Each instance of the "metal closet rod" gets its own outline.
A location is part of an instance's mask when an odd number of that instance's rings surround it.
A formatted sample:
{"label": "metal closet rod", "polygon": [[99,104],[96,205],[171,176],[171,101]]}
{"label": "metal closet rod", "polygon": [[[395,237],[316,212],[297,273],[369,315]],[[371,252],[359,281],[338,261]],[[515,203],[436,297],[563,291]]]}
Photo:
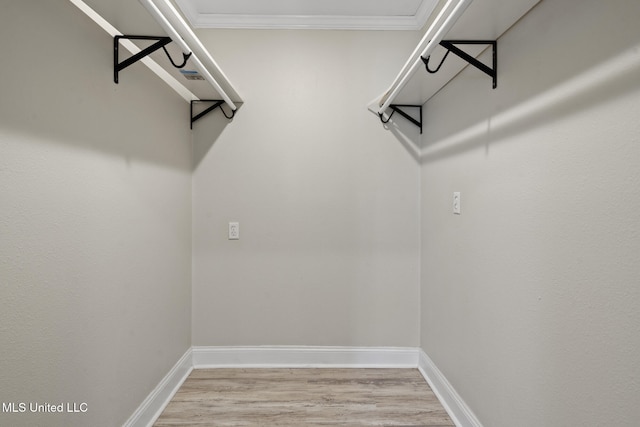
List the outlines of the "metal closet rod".
{"label": "metal closet rod", "polygon": [[191,59],[197,69],[221,96],[231,109],[235,111],[237,107],[231,98],[215,79],[212,74],[213,69],[224,78],[233,91],[236,98],[240,98],[224,74],[197,37],[169,0],[138,0],[149,12],[171,38],[178,45],[185,55],[191,54]]}
{"label": "metal closet rod", "polygon": [[379,105],[378,114],[381,115],[386,111],[393,102],[399,93],[406,85],[415,72],[423,63],[421,58],[429,56],[463,13],[473,0],[448,0],[435,19],[395,79],[390,87],[381,98],[377,105]]}
{"label": "metal closet rod", "polygon": [[[222,78],[230,89],[234,98],[240,100],[240,97],[217,64],[181,16],[168,0],[157,0],[161,6],[150,0],[139,0],[147,9],[167,33],[170,38],[179,46],[184,55],[189,55],[195,66],[198,70],[220,95],[234,112],[237,108],[231,97],[220,85],[212,74],[212,70]],[[178,81],[150,57],[146,56],[139,59],[183,98],[188,102],[200,99]],[[104,30],[113,37],[120,37],[124,35],[90,7],[82,0],[68,0],[77,7]],[[120,41],[125,48],[135,55],[143,51],[127,38],[122,38]]]}

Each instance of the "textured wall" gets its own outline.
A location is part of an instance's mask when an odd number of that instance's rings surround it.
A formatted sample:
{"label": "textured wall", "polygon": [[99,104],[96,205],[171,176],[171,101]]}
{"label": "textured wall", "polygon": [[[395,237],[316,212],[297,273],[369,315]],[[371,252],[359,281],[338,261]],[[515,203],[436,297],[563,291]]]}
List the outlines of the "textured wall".
{"label": "textured wall", "polygon": [[[275,31],[201,31],[200,36],[234,82],[246,102],[234,120],[223,132],[210,121],[197,124],[194,134],[197,167],[194,172],[194,345],[369,345],[410,346],[418,344],[419,230],[419,165],[412,153],[418,138],[417,127],[406,126],[405,146],[366,109],[372,97],[384,91],[417,40],[417,33],[398,32]],[[241,241],[227,241],[227,222],[240,221]]]}
{"label": "textured wall", "polygon": [[88,412],[81,414],[36,413],[12,414],[0,412],[0,425],[93,426],[120,426],[190,346],[191,197],[190,192],[191,155],[186,104],[141,65],[129,68],[117,87],[112,81],[112,39],[67,1],[25,1],[4,3],[0,15],[0,48],[3,58],[0,81],[0,403],[87,403]]}
{"label": "textured wall", "polygon": [[[486,426],[639,425],[640,297],[640,218],[637,213],[640,208],[640,126],[637,118],[640,102],[640,3],[632,0],[603,2],[593,0],[578,2],[543,1],[499,41],[499,89],[492,91],[487,77],[469,68],[425,106],[427,126],[422,172],[422,313],[421,344]],[[462,215],[453,215],[451,205],[454,190],[462,193]]]}

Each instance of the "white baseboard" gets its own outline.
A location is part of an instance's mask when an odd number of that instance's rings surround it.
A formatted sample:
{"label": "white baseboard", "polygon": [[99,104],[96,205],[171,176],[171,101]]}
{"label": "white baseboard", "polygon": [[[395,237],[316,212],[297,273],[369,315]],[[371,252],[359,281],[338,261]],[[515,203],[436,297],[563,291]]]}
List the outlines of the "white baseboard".
{"label": "white baseboard", "polygon": [[457,427],[482,427],[482,425],[473,412],[455,390],[446,378],[424,351],[419,348],[419,355],[418,368],[422,375],[429,384],[432,389]]}
{"label": "white baseboard", "polygon": [[190,348],[173,367],[169,372],[143,402],[133,414],[125,423],[123,427],[151,427],[161,413],[193,369],[192,352]]}
{"label": "white baseboard", "polygon": [[301,346],[260,346],[258,347],[192,347],[194,368],[245,367],[243,368],[256,367],[268,368],[279,367],[287,368],[304,367],[386,368],[390,367],[415,368],[418,363],[418,349],[414,348],[380,347],[323,347]]}

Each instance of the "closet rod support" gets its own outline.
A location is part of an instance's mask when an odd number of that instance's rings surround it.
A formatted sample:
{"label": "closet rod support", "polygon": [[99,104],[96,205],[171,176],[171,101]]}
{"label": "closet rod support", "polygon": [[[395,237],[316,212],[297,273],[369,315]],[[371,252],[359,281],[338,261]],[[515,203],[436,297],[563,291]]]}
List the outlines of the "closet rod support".
{"label": "closet rod support", "polygon": [[[395,104],[391,104],[389,107],[392,111],[386,120],[384,118],[382,113],[379,113],[380,120],[383,124],[387,124],[391,119],[396,112],[406,119],[419,128],[421,135],[423,131],[423,124],[422,105]],[[419,112],[419,120],[416,119],[403,110],[403,108],[417,108]]]}
{"label": "closet rod support", "polygon": [[[491,77],[493,81],[493,89],[497,88],[497,69],[498,65],[497,60],[497,41],[493,40],[442,40],[439,44],[447,50],[447,51],[440,63],[435,70],[429,69],[429,61],[430,57],[425,58],[421,57],[429,73],[436,73],[440,68],[446,59],[449,53],[453,53],[470,64]],[[490,45],[492,48],[492,68],[483,63],[456,46],[457,44],[478,45]]]}
{"label": "closet rod support", "polygon": [[[227,113],[223,110],[222,105],[226,102],[223,100],[210,100],[205,99],[201,100],[192,100],[190,103],[191,129],[193,129],[193,123],[203,117],[217,108],[219,108],[227,119],[231,120],[235,115],[236,110],[231,109],[231,115],[227,115]],[[194,104],[198,103],[213,103],[213,104],[194,116]]]}
{"label": "closet rod support", "polygon": [[[170,37],[150,36],[126,35],[116,35],[114,38],[114,81],[117,85],[119,81],[119,72],[131,65],[162,48],[174,67],[179,68],[183,68],[186,64],[191,54],[183,54],[183,62],[180,64],[176,64],[169,54],[166,48],[167,44],[171,43],[172,39]],[[155,41],[157,42],[126,59],[120,62],[119,57],[119,53],[120,39],[135,40],[147,40]]]}

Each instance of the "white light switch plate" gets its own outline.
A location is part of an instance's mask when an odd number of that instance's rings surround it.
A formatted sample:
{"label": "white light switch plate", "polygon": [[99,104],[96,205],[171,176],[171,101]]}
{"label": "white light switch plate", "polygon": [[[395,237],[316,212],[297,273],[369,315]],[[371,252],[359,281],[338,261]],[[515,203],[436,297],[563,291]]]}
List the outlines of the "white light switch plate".
{"label": "white light switch plate", "polygon": [[461,207],[460,192],[454,192],[453,195],[453,213],[456,214],[460,215],[461,213]]}

